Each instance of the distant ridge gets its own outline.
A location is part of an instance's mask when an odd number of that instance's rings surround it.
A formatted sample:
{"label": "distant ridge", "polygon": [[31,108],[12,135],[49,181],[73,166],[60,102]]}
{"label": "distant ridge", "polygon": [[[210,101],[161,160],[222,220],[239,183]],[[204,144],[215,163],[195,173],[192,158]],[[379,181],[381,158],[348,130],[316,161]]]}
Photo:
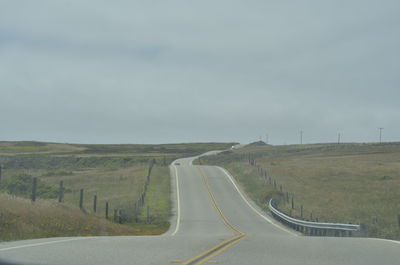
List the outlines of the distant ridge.
{"label": "distant ridge", "polygon": [[255,141],[257,142],[253,142],[247,145],[246,146],[246,147],[259,146],[266,146],[267,144],[265,142],[261,141]]}

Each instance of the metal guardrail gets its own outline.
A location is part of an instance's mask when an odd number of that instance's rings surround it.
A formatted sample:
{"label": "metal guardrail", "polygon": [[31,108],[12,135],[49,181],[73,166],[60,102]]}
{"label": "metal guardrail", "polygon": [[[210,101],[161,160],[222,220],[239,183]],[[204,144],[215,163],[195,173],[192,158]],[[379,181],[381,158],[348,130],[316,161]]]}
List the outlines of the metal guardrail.
{"label": "metal guardrail", "polygon": [[314,222],[301,220],[293,218],[279,211],[276,207],[275,200],[270,198],[269,204],[269,208],[273,216],[284,224],[289,226],[298,231],[311,235],[321,235],[325,236],[333,232],[335,236],[346,236],[347,231],[347,236],[351,236],[351,231],[360,231],[361,227],[360,225],[353,224],[331,223]]}

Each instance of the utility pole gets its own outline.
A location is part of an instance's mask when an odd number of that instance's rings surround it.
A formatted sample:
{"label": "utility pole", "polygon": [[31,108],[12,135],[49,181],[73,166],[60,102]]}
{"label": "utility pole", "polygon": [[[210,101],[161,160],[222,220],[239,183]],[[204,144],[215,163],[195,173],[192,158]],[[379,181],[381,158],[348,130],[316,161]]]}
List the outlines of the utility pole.
{"label": "utility pole", "polygon": [[303,132],[304,131],[300,130],[300,144],[304,143],[303,142]]}
{"label": "utility pole", "polygon": [[340,144],[341,137],[341,133],[338,133],[338,144]]}
{"label": "utility pole", "polygon": [[381,127],[379,128],[378,128],[380,132],[379,137],[379,143],[382,143],[382,130],[385,129]]}

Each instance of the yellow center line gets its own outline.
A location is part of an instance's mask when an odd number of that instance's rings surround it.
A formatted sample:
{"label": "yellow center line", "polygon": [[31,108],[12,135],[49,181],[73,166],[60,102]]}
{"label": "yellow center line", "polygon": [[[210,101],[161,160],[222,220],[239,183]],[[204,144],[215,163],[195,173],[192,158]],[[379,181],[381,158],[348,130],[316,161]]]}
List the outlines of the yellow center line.
{"label": "yellow center line", "polygon": [[216,211],[218,213],[226,227],[233,231],[235,235],[233,237],[226,240],[206,250],[192,258],[180,264],[181,265],[196,265],[201,264],[206,262],[213,257],[214,257],[245,238],[246,234],[242,232],[233,226],[224,215],[222,211],[219,207],[213,194],[208,183],[207,177],[206,177],[203,168],[197,167],[202,177],[203,182],[208,192],[209,196]]}

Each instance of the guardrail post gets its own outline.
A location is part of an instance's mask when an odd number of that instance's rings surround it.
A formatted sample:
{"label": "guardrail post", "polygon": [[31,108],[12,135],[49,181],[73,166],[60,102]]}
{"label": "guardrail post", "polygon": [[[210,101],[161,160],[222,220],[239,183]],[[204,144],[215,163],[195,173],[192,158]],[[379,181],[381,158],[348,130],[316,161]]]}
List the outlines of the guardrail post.
{"label": "guardrail post", "polygon": [[[334,236],[351,236],[351,231],[362,231],[362,225],[358,225],[339,223],[329,223],[319,222],[317,217],[316,221],[300,220],[290,216],[290,214],[280,212],[276,206],[276,202],[273,198],[269,202],[269,207],[271,211],[273,217],[279,221],[295,230],[311,236],[326,236],[330,234],[334,234]],[[312,218],[312,211],[309,216]],[[303,211],[302,207],[301,205],[301,211]],[[294,203],[291,205],[294,206]],[[293,203],[293,196],[292,201]]]}
{"label": "guardrail post", "polygon": [[32,180],[32,194],[31,198],[32,202],[35,202],[36,200],[37,184],[37,179],[35,176]]}

